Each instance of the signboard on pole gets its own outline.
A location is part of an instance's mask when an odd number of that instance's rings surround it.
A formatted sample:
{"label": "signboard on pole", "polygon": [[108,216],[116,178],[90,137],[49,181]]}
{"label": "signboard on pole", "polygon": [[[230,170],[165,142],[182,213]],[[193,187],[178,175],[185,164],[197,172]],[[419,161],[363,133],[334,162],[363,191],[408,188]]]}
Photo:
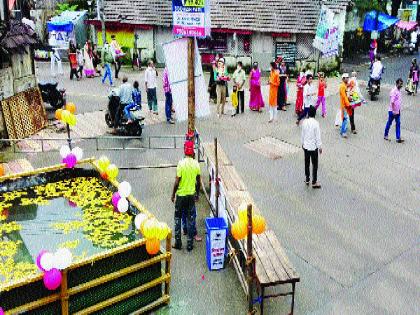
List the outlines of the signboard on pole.
{"label": "signboard on pole", "polygon": [[210,0],[172,0],[173,22],[173,34],[186,37],[205,37],[210,35],[210,9],[209,4]]}
{"label": "signboard on pole", "polygon": [[337,24],[334,19],[334,12],[322,5],[320,13],[320,17],[317,28],[315,38],[313,43],[313,47],[317,48],[326,57],[330,57],[338,54],[339,38],[339,29]]}

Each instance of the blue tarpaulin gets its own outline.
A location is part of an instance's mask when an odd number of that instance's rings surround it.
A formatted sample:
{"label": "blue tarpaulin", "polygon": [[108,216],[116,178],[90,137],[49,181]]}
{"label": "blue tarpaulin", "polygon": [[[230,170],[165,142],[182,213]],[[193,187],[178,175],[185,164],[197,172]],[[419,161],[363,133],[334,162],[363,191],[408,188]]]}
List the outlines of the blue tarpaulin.
{"label": "blue tarpaulin", "polygon": [[57,32],[65,32],[69,33],[73,31],[73,27],[74,27],[72,22],[47,22],[47,26],[48,32],[54,31]]}
{"label": "blue tarpaulin", "polygon": [[[397,18],[374,10],[369,12],[365,15],[364,25],[363,27],[364,31],[376,31],[380,32],[388,28],[398,22],[400,19]],[[378,14],[378,21],[376,21],[376,18]]]}

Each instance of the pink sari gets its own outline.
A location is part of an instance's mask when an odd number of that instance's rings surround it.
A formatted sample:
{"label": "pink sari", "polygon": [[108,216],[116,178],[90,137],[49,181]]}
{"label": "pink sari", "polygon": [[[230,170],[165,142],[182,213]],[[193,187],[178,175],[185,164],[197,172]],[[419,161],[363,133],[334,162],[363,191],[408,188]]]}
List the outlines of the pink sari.
{"label": "pink sari", "polygon": [[260,82],[261,74],[259,69],[255,70],[253,69],[251,70],[250,89],[250,99],[249,106],[251,110],[259,110],[259,109],[264,107],[264,103],[261,90],[261,84]]}

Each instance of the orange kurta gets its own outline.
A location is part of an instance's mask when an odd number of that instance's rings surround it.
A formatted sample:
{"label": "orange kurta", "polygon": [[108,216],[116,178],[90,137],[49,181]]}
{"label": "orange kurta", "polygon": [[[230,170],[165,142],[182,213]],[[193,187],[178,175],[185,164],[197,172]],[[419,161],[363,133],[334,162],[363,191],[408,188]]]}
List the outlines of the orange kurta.
{"label": "orange kurta", "polygon": [[340,99],[341,110],[345,110],[347,111],[350,116],[352,112],[352,110],[347,94],[347,85],[343,82],[342,82],[339,89]]}
{"label": "orange kurta", "polygon": [[271,70],[269,80],[270,87],[269,92],[269,105],[272,107],[277,107],[277,100],[278,88],[280,84],[279,73],[279,71],[277,70]]}

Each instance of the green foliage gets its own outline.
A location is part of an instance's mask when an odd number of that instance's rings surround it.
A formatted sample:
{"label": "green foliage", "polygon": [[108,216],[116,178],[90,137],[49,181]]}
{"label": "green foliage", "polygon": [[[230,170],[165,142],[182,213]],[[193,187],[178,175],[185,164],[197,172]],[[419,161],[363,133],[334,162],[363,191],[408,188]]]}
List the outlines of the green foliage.
{"label": "green foliage", "polygon": [[358,10],[359,14],[363,15],[367,12],[373,10],[381,11],[385,11],[386,5],[387,0],[354,0],[352,1],[354,5]]}
{"label": "green foliage", "polygon": [[56,12],[57,15],[60,14],[65,11],[76,11],[78,7],[78,5],[72,5],[68,3],[57,3],[57,7]]}

